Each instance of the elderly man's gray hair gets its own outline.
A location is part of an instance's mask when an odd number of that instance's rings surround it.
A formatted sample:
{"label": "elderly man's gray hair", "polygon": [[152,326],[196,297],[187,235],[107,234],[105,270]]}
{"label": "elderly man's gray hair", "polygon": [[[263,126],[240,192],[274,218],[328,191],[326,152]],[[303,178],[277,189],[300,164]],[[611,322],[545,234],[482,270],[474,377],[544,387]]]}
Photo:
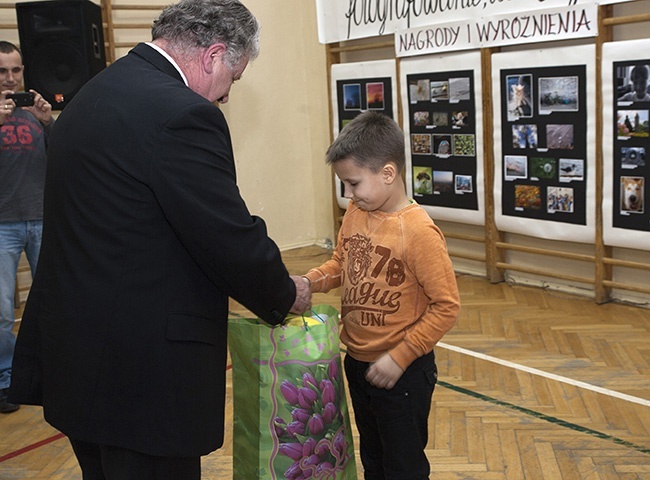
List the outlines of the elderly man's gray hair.
{"label": "elderly man's gray hair", "polygon": [[154,22],[152,29],[152,39],[165,39],[170,43],[170,47],[179,51],[186,51],[198,48],[204,48],[219,42],[226,44],[225,61],[230,68],[234,68],[244,58],[252,61],[259,53],[259,24],[250,11],[239,0],[183,0],[165,8]]}

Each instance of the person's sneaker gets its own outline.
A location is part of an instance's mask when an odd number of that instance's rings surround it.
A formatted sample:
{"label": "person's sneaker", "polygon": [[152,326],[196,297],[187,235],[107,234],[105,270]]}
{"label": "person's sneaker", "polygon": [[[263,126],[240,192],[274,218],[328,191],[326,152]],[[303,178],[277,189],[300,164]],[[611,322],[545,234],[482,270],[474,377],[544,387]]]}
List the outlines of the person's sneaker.
{"label": "person's sneaker", "polygon": [[20,405],[7,402],[7,389],[0,389],[0,413],[10,413],[14,412],[20,408]]}

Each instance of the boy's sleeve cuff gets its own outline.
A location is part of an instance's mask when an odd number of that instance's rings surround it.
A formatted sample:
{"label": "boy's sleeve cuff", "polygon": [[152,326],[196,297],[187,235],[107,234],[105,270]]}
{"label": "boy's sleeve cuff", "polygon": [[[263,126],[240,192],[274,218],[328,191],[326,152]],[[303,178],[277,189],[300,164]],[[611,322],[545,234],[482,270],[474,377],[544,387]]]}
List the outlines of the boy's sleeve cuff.
{"label": "boy's sleeve cuff", "polygon": [[419,357],[419,355],[411,349],[407,342],[402,342],[393,349],[388,352],[392,359],[405,371],[411,363]]}

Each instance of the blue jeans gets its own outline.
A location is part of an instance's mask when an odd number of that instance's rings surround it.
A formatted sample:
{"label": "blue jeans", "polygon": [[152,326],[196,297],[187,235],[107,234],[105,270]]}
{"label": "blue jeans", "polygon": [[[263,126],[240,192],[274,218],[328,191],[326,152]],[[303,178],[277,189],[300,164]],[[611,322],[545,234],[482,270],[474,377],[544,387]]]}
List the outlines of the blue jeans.
{"label": "blue jeans", "polygon": [[19,260],[24,249],[30,266],[32,276],[34,275],[40,251],[42,231],[42,220],[37,221],[15,222],[0,223],[0,390],[9,387],[11,376],[11,366],[15,343],[15,336],[12,330],[14,323],[14,303],[15,281]]}
{"label": "blue jeans", "polygon": [[434,388],[437,381],[437,369],[433,352],[415,360],[407,369],[394,387],[389,390],[374,387],[365,378],[365,373],[370,364],[353,359],[350,355],[346,355],[344,363],[356,423],[360,436],[360,455],[364,470],[364,480],[429,480],[430,466],[424,450],[428,441],[428,420]]}

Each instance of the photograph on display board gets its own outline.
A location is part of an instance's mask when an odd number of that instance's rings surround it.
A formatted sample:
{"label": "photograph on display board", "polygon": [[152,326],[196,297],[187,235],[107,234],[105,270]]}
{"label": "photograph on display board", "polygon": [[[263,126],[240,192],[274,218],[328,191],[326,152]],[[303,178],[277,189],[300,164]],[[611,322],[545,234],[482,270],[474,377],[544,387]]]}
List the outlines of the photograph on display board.
{"label": "photograph on display board", "polygon": [[584,161],[579,159],[573,159],[559,158],[559,178],[561,182],[578,181],[584,181]]}
{"label": "photograph on display board", "polygon": [[514,156],[510,155],[505,157],[505,161],[504,170],[506,179],[510,180],[526,178],[528,177],[527,157],[523,156]]}
{"label": "photograph on display board", "polygon": [[621,194],[621,212],[639,214],[644,213],[644,191],[645,177],[638,177],[624,176],[620,178]]}
{"label": "photograph on display board", "polygon": [[612,190],[613,194],[612,223],[614,227],[640,231],[650,231],[650,213],[645,207],[645,201],[650,191],[648,180],[650,176],[650,170],[646,157],[646,153],[650,147],[650,80],[650,59],[613,62],[614,97],[613,102],[614,114],[612,118],[616,123],[610,127],[614,130],[613,141]]}
{"label": "photograph on display board", "polygon": [[472,134],[453,134],[453,154],[459,156],[469,156],[473,157],[476,155],[475,140],[475,136]]}
{"label": "photograph on display board", "polygon": [[515,186],[514,192],[515,202],[515,208],[519,210],[541,210],[541,202],[540,187],[532,185],[523,185],[519,184]]}
{"label": "photograph on display board", "polygon": [[555,111],[578,111],[578,98],[579,94],[578,87],[579,84],[578,77],[543,77],[539,78],[539,113]]}
{"label": "photograph on display board", "polygon": [[649,80],[650,72],[650,64],[636,64],[634,65],[627,65],[621,66],[617,69],[616,86],[617,103],[628,102],[650,102],[650,84]]}
{"label": "photograph on display board", "polygon": [[530,173],[531,179],[540,179],[557,180],[558,176],[557,171],[557,159],[550,157],[530,157]]}
{"label": "photograph on display board", "polygon": [[431,101],[434,102],[446,100],[449,100],[449,82],[445,80],[445,81],[430,81],[431,91]]}
{"label": "photograph on display board", "polygon": [[573,188],[549,186],[547,189],[547,211],[550,213],[562,212],[569,213],[573,213],[574,195]]}
{"label": "photograph on display board", "polygon": [[538,140],[537,125],[533,124],[517,124],[512,126],[513,148],[519,148],[523,149],[532,148],[537,148],[538,144]]}
{"label": "photograph on display board", "polygon": [[431,111],[432,120],[432,124],[436,127],[445,127],[449,125],[449,116],[447,112],[439,111]]}
{"label": "photograph on display board", "polygon": [[429,194],[433,194],[432,169],[429,167],[413,167],[414,189],[414,193],[422,195]]}
{"label": "photograph on display board", "polygon": [[434,154],[438,156],[448,156],[452,153],[451,151],[452,139],[452,135],[448,134],[433,134]]}
{"label": "photograph on display board", "polygon": [[634,110],[618,110],[617,115],[618,137],[649,137],[648,113],[647,109]]}
{"label": "photograph on display board", "polygon": [[449,101],[452,103],[461,101],[466,100],[471,100],[471,95],[470,82],[468,77],[461,77],[457,78],[449,78]]}
{"label": "photograph on display board", "polygon": [[546,148],[551,149],[574,149],[574,141],[573,124],[550,124],[546,126]]}
{"label": "photograph on display board", "polygon": [[473,193],[473,184],[472,177],[467,175],[455,175],[455,193],[460,194],[469,193]]}
{"label": "photograph on display board", "polygon": [[451,117],[452,127],[455,129],[461,129],[469,126],[469,115],[467,111],[452,111]]}
{"label": "photograph on display board", "polygon": [[411,139],[412,153],[418,155],[432,155],[431,140],[431,134],[411,134]]}
{"label": "photograph on display board", "polygon": [[454,189],[453,186],[453,172],[449,171],[433,171],[433,184],[434,194],[439,194],[452,193]]}
{"label": "photograph on display board", "polygon": [[413,115],[413,124],[418,127],[425,127],[431,125],[430,112],[426,111],[416,111]]}
{"label": "photograph on display board", "polygon": [[366,84],[366,89],[367,109],[372,110],[384,110],[384,84],[380,82],[374,82]]}
{"label": "photograph on display board", "polygon": [[473,210],[478,210],[478,200],[475,185],[477,172],[476,111],[474,95],[474,70],[410,74],[406,76],[409,109],[407,118],[409,122],[411,162],[412,168],[413,195],[421,205],[437,206]]}
{"label": "photograph on display board", "polygon": [[507,88],[507,96],[502,97],[507,99],[507,105],[508,119],[528,118],[533,116],[532,99],[532,75],[528,74],[523,74],[519,75],[506,76]]}
{"label": "photograph on display board", "polygon": [[645,167],[645,158],[646,152],[645,147],[621,147],[620,151],[621,161],[621,167],[624,168],[633,169],[637,167]]}
{"label": "photograph on display board", "polygon": [[409,81],[409,95],[411,103],[414,103],[424,101],[430,101],[431,96],[429,80],[427,79],[416,79],[418,80]]}
{"label": "photograph on display board", "polygon": [[583,64],[558,67],[538,67],[523,69],[508,69],[500,71],[502,107],[501,126],[502,137],[503,175],[502,214],[512,216],[582,225],[586,224],[587,187],[585,183],[586,175],[587,135],[586,68]]}
{"label": "photograph on display board", "polygon": [[361,88],[360,84],[346,84],[343,86],[344,110],[361,110]]}
{"label": "photograph on display board", "polygon": [[364,110],[372,109],[383,113],[394,119],[392,92],[392,81],[390,77],[374,78],[354,78],[337,80],[336,85],[337,91],[338,117],[339,133],[343,127]]}

